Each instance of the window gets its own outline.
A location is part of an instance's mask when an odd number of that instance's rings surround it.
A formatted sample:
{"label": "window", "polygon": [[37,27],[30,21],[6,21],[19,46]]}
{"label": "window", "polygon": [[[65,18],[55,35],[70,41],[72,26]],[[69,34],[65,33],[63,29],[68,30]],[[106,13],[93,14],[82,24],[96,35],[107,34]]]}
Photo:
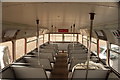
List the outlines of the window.
{"label": "window", "polygon": [[77,41],[77,34],[72,34],[72,41],[75,41],[73,42]]}
{"label": "window", "polygon": [[72,34],[64,34],[64,39],[65,37],[64,41],[73,41],[72,36],[73,38]]}
{"label": "window", "polygon": [[12,43],[13,42],[10,41],[6,42],[0,43],[0,46],[7,46],[9,50],[11,60],[12,62]]}
{"label": "window", "polygon": [[96,38],[92,38],[92,43],[93,41],[96,45],[97,42],[97,39]]}
{"label": "window", "polygon": [[104,61],[106,64],[107,56],[106,52],[107,50],[107,42],[103,40],[99,40],[100,51],[99,55],[100,59]]}
{"label": "window", "polygon": [[12,62],[12,42],[11,41],[7,41],[9,42],[0,43],[0,69],[4,68],[6,66]]}
{"label": "window", "polygon": [[91,51],[93,51],[97,52],[97,44],[91,43]]}
{"label": "window", "polygon": [[48,42],[48,34],[44,34],[44,43]]}
{"label": "window", "polygon": [[43,44],[43,35],[40,35],[39,38],[39,45]]}
{"label": "window", "polygon": [[117,45],[111,44],[111,50],[118,52],[120,52],[120,47]]}
{"label": "window", "polygon": [[83,36],[83,46],[84,44],[87,48],[88,43],[87,45],[88,41],[87,43],[88,39],[87,41],[87,36]]}
{"label": "window", "polygon": [[77,34],[50,34],[50,41],[71,41],[74,42],[72,41],[76,42],[77,40]]}
{"label": "window", "polygon": [[62,34],[50,34],[50,41],[62,41]]}
{"label": "window", "polygon": [[101,54],[104,50],[104,48],[100,48],[100,52]]}
{"label": "window", "polygon": [[27,42],[37,39],[36,37],[29,37],[28,39],[27,37]]}
{"label": "window", "polygon": [[17,59],[23,56],[25,52],[24,53],[25,49],[24,51],[25,46],[25,42],[24,41],[26,40],[22,39],[18,39],[20,40],[16,40],[16,59]]}
{"label": "window", "polygon": [[110,66],[114,69],[120,73],[120,65],[119,67],[120,61],[120,46],[112,44],[111,43],[110,56]]}
{"label": "window", "polygon": [[97,40],[94,38],[92,38],[91,47],[91,51],[93,51],[97,52]]}
{"label": "window", "polygon": [[82,36],[83,35],[79,34],[79,42],[82,43]]}
{"label": "window", "polygon": [[77,39],[77,34],[64,34],[64,39],[65,37],[64,41],[76,41]]}
{"label": "window", "polygon": [[[27,42],[30,41],[32,42],[27,43],[27,49],[27,53],[35,49],[36,48],[36,40],[34,39],[36,39],[36,37],[29,37],[31,38],[27,38]],[[34,40],[35,40],[34,42],[32,40]]]}

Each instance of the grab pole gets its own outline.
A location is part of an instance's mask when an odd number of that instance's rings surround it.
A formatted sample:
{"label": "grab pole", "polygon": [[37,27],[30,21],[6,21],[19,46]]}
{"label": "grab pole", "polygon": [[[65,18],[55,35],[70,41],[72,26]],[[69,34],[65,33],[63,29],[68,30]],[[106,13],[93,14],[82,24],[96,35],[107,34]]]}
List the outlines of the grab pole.
{"label": "grab pole", "polygon": [[38,65],[40,65],[40,60],[39,59],[40,55],[39,50],[39,19],[36,20],[37,28],[37,36],[36,34],[37,39],[36,43],[38,52]]}
{"label": "grab pole", "polygon": [[90,59],[91,47],[91,41],[92,35],[93,23],[95,13],[89,13],[90,15],[90,21],[91,19],[90,27],[90,31],[89,35],[91,35],[89,37],[90,41],[89,39],[88,52],[87,59],[87,63],[86,76],[86,80],[87,80],[88,76],[89,64]]}

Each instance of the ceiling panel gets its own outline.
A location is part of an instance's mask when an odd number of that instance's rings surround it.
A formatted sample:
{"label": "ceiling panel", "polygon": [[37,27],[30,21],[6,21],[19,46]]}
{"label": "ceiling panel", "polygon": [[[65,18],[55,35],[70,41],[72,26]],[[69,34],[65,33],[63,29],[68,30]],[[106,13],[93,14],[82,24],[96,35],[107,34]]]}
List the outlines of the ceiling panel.
{"label": "ceiling panel", "polygon": [[102,3],[98,2],[94,3],[96,2],[80,2],[72,3],[74,2],[68,3],[69,2],[59,3],[50,3],[52,2],[46,3],[29,3],[31,2],[26,3],[22,3],[18,2],[18,3],[13,2],[9,2],[7,3],[3,3],[3,21],[12,22],[22,24],[26,24],[34,26],[36,26],[35,20],[38,19],[40,20],[40,25],[47,28],[50,28],[52,24],[58,28],[68,28],[75,23],[77,29],[89,27],[90,22],[89,18],[89,14],[90,12],[94,12],[96,13],[94,23],[95,26],[100,25],[105,25],[109,23],[113,23],[118,20],[118,8],[117,3],[110,2],[106,2]]}

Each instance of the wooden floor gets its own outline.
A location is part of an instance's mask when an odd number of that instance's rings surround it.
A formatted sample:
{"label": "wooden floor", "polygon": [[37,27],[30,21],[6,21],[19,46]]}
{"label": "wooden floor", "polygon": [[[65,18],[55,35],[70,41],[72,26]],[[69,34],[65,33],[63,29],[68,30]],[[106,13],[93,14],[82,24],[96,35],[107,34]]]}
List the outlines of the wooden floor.
{"label": "wooden floor", "polygon": [[68,71],[69,73],[68,68],[67,57],[68,59],[67,54],[68,53],[59,53],[56,57],[56,61],[52,72],[51,73],[50,79],[57,79],[62,78],[62,80],[64,79],[65,80],[69,79],[68,78]]}

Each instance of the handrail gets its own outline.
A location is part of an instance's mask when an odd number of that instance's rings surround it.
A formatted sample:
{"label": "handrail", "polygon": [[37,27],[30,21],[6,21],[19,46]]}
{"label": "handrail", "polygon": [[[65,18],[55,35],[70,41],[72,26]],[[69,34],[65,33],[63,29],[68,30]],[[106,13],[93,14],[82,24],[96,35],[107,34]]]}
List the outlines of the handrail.
{"label": "handrail", "polygon": [[117,75],[120,79],[120,73],[116,71],[116,70],[109,66],[109,67],[115,75]]}

